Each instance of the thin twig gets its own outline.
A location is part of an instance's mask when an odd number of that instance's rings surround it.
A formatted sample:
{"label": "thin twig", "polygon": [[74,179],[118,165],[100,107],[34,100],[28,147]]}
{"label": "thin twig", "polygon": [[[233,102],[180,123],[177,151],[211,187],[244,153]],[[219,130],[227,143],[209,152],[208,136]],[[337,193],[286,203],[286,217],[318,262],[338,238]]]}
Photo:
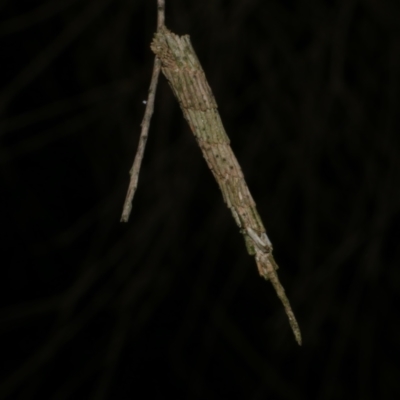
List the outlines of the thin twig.
{"label": "thin twig", "polygon": [[138,179],[145,148],[147,141],[151,118],[153,113],[155,96],[161,65],[159,58],[155,56],[153,71],[144,117],[140,127],[142,127],[139,142],[138,149],[130,173],[131,177],[122,213],[121,222],[128,222],[132,206],[132,200],[137,188]]}
{"label": "thin twig", "polygon": [[158,9],[157,18],[157,30],[160,30],[165,24],[165,0],[157,0],[157,11]]}
{"label": "thin twig", "polygon": [[301,331],[291,307],[290,303],[286,295],[283,287],[279,280],[278,275],[276,272],[277,266],[273,257],[271,253],[264,253],[257,249],[256,250],[256,262],[260,273],[265,279],[270,280],[277,294],[283,305],[289,321],[289,323],[294,334],[296,340],[299,345],[303,344],[302,343]]}
{"label": "thin twig", "polygon": [[[133,198],[137,188],[138,180],[141,166],[147,141],[151,119],[154,109],[155,96],[161,67],[161,60],[156,56],[155,58],[153,70],[145,112],[141,126],[142,127],[139,142],[138,148],[133,165],[130,171],[130,176],[131,176],[126,198],[124,204],[121,218],[121,222],[128,222],[131,211]],[[164,25],[165,17],[165,4],[164,0],[157,0],[157,31],[160,31]]]}

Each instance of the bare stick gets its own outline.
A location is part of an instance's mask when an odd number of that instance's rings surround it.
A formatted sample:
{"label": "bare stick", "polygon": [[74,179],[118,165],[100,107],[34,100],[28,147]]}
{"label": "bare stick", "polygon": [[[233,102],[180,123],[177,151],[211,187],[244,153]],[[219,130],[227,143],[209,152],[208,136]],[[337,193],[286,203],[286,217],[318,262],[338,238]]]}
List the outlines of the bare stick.
{"label": "bare stick", "polygon": [[161,63],[158,57],[155,57],[155,60],[153,70],[145,112],[143,120],[141,124],[141,131],[138,148],[133,165],[130,171],[130,181],[125,201],[121,218],[121,222],[128,222],[131,211],[133,198],[137,188],[138,180],[141,166],[147,141],[151,118],[154,110],[154,103]]}
{"label": "bare stick", "polygon": [[267,235],[261,219],[257,211],[255,203],[246,184],[242,170],[230,146],[230,142],[222,123],[213,94],[188,36],[179,37],[163,26],[156,34],[151,46],[153,51],[161,60],[163,73],[166,77],[180,105],[184,115],[202,151],[203,155],[221,190],[223,197],[243,235],[249,254],[255,255],[256,261],[260,275],[272,283],[284,307],[297,342],[301,346],[301,333],[287,297],[277,275],[277,266],[272,255],[272,245]]}
{"label": "bare stick", "polygon": [[165,24],[165,0],[157,0],[157,11],[158,9],[157,18],[157,30],[160,30]]}
{"label": "bare stick", "polygon": [[277,294],[283,305],[296,340],[299,345],[303,344],[302,343],[301,332],[294,314],[292,310],[288,299],[286,295],[283,287],[279,280],[278,276],[276,272],[277,266],[273,257],[271,253],[264,253],[257,249],[256,250],[256,262],[261,276],[265,278],[270,280]]}
{"label": "bare stick", "polygon": [[[138,180],[141,166],[147,141],[151,118],[154,110],[154,104],[157,85],[161,67],[161,60],[156,56],[155,58],[153,70],[145,112],[141,125],[141,131],[138,148],[133,165],[130,171],[130,176],[131,176],[126,198],[124,204],[121,218],[121,222],[128,222],[131,211],[133,198],[137,188]],[[165,4],[164,0],[157,0],[157,30],[160,31],[164,27],[165,15]]]}

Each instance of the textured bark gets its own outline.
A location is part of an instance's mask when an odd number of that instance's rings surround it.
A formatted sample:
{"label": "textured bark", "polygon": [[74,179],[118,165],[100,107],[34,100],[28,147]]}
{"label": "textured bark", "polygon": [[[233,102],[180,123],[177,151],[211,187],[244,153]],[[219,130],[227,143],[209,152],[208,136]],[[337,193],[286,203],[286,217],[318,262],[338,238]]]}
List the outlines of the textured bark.
{"label": "textured bark", "polygon": [[161,61],[162,65],[162,71],[166,77],[180,105],[184,115],[202,151],[203,155],[221,190],[223,197],[244,237],[249,254],[255,255],[256,261],[260,275],[270,280],[283,304],[297,342],[301,345],[301,336],[299,328],[288,299],[277,275],[277,266],[272,255],[272,244],[268,238],[254,201],[246,184],[242,170],[231,148],[229,139],[225,131],[217,109],[217,105],[203,70],[187,35],[180,37],[164,28],[157,32],[151,46],[152,50]]}

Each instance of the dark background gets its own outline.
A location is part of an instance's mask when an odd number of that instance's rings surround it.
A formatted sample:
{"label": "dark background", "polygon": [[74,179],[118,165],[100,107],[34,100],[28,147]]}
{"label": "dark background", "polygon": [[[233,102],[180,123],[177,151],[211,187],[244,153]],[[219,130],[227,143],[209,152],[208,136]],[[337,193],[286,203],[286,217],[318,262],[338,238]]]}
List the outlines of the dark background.
{"label": "dark background", "polygon": [[281,304],[270,284],[259,278],[254,260],[248,256],[243,241],[164,77],[160,79],[148,144],[129,223],[119,221],[138,140],[154,58],[149,47],[156,24],[156,0],[68,0],[29,2],[0,1],[0,172],[1,224],[0,397],[8,399],[296,399],[394,399],[400,396],[400,357],[398,312],[400,201],[399,127],[400,13],[398,0],[307,0],[167,1],[166,25],[176,33],[189,34],[216,97],[226,130],[274,246],[280,276],[303,332],[303,347],[296,345]]}

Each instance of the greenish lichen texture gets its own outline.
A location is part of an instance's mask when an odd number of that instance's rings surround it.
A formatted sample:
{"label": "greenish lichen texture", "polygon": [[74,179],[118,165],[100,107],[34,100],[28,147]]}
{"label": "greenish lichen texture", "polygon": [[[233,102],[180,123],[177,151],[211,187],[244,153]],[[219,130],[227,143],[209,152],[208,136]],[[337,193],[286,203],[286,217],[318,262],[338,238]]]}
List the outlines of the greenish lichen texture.
{"label": "greenish lichen texture", "polygon": [[297,342],[301,345],[301,336],[299,328],[284,290],[279,281],[276,270],[277,266],[272,255],[272,246],[269,240],[253,199],[248,188],[239,164],[230,146],[230,142],[223,126],[213,94],[188,36],[179,36],[172,33],[166,27],[157,32],[151,45],[151,49],[161,61],[163,73],[166,77],[189,125],[202,151],[203,155],[221,190],[223,197],[243,235],[249,254],[254,255],[260,275],[270,280],[283,304]]}

